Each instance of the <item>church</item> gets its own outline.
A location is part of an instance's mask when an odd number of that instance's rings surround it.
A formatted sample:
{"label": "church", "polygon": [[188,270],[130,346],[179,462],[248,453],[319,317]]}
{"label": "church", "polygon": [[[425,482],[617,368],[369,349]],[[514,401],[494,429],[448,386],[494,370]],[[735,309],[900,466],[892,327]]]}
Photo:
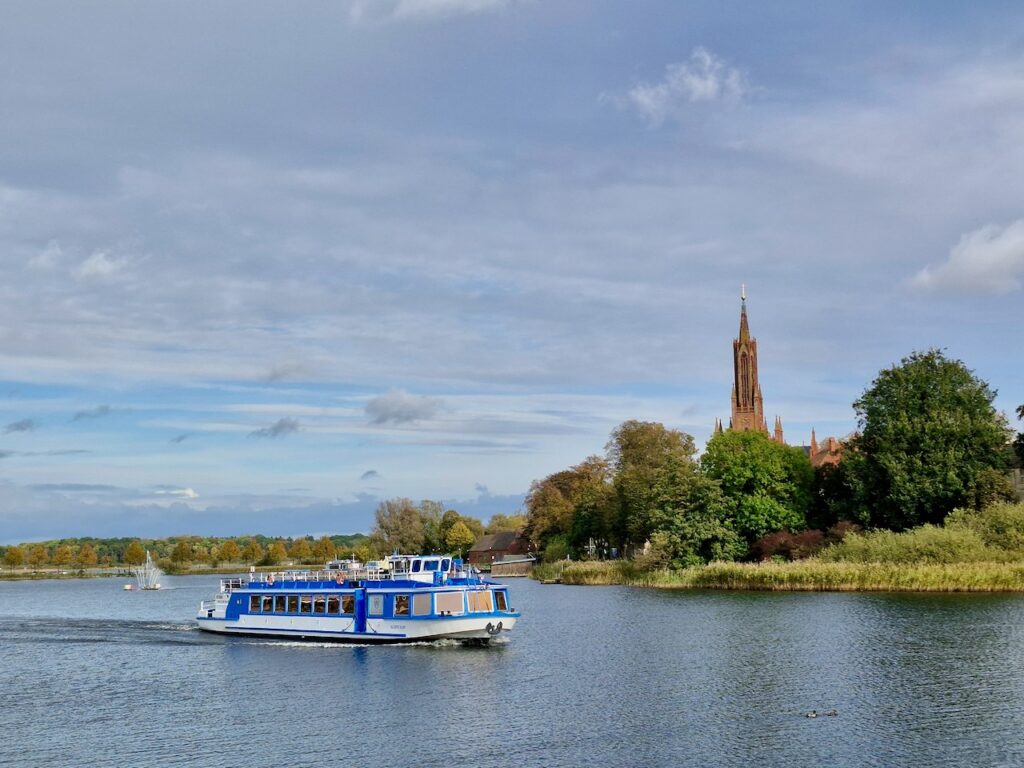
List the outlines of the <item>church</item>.
{"label": "church", "polygon": [[[741,302],[739,334],[733,341],[734,378],[731,397],[731,415],[728,429],[733,430],[762,432],[775,442],[786,445],[780,416],[775,416],[773,428],[770,432],[764,411],[763,398],[758,378],[757,340],[751,336],[747,314],[745,290],[745,285],[741,289]],[[835,437],[829,437],[820,445],[812,428],[810,445],[802,446],[813,467],[839,463],[841,457],[841,443]],[[714,433],[719,435],[723,430],[721,419],[716,419]]]}

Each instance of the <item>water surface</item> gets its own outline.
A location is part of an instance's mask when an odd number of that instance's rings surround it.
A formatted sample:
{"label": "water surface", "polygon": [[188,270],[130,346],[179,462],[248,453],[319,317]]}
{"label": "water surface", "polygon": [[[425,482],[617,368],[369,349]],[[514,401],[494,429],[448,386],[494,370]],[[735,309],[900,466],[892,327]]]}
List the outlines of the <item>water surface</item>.
{"label": "water surface", "polygon": [[[367,647],[222,637],[199,632],[190,620],[198,603],[216,590],[216,577],[167,577],[168,590],[124,593],[121,579],[0,583],[0,766],[449,766],[456,762],[475,766],[1024,766],[1024,600],[1021,596],[670,592],[625,588],[547,586],[512,578],[512,599],[525,615],[507,641],[480,650],[448,643]],[[806,712],[834,709],[839,716],[806,718]]]}

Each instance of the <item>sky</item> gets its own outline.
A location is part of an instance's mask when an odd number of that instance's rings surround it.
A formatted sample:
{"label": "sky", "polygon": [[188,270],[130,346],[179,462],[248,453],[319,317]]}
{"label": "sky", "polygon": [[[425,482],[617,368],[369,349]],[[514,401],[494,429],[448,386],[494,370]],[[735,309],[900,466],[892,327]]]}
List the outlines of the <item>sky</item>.
{"label": "sky", "polygon": [[1024,398],[1024,8],[1018,2],[754,2],[658,0],[225,0],[0,2],[0,543],[69,536],[292,535],[367,531],[382,498],[436,499],[475,517],[517,512],[531,482],[603,452],[610,432],[625,419],[657,421],[706,442],[717,418],[727,419],[741,284],[745,284],[767,416],[780,416],[791,445],[857,428],[852,404],[879,372],[916,350],[940,347],[998,390],[996,406],[1010,416]]}

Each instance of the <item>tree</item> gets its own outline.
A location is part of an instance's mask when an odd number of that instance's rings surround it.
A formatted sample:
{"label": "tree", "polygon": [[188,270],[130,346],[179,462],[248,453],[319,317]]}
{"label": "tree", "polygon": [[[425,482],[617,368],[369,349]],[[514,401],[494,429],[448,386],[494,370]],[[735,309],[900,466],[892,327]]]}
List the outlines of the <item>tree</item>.
{"label": "tree", "polygon": [[476,539],[473,533],[463,521],[459,520],[453,524],[447,532],[445,541],[447,550],[458,557],[463,557],[468,549],[475,543]]}
{"label": "tree", "polygon": [[[958,360],[950,360],[938,349],[914,353],[893,367],[882,371],[854,404],[860,430],[844,459],[849,465],[864,521],[872,525],[900,530],[927,523],[940,524],[953,509],[960,507],[976,508],[992,497],[993,472],[1002,473],[1006,468],[1005,448],[1011,434],[1005,418],[992,405],[997,393]],[[1008,485],[994,495],[1008,493]]]}
{"label": "tree", "polygon": [[500,513],[491,516],[484,531],[487,535],[500,532],[513,532],[522,530],[527,523],[527,516],[522,514],[507,515]]}
{"label": "tree", "polygon": [[170,560],[176,564],[190,563],[193,559],[193,546],[191,542],[185,539],[182,539],[177,541],[170,555]]}
{"label": "tree", "polygon": [[62,567],[70,566],[74,559],[74,553],[71,547],[66,544],[64,544],[57,547],[52,557],[52,562],[55,566]]}
{"label": "tree", "polygon": [[123,556],[124,562],[128,565],[138,566],[145,562],[145,550],[142,544],[139,540],[133,540],[126,549]]}
{"label": "tree", "polygon": [[778,530],[796,531],[805,527],[813,478],[813,470],[803,450],[775,442],[761,432],[728,430],[712,437],[701,459],[701,465],[706,475],[720,484],[722,492],[732,506],[731,518],[733,529],[749,543]]}
{"label": "tree", "polygon": [[49,554],[45,545],[37,544],[30,548],[27,557],[28,564],[34,568],[38,568],[46,564],[49,559]]}
{"label": "tree", "polygon": [[[259,562],[265,565],[272,566],[280,564],[289,556],[283,539],[277,539],[268,547],[266,552]],[[306,549],[309,550],[308,542],[306,542]],[[298,541],[305,541],[303,538]]]}
{"label": "tree", "polygon": [[603,540],[611,537],[614,519],[610,522],[606,513],[599,519],[589,519],[582,525],[588,529],[586,533],[580,530],[581,524],[577,522],[578,513],[593,513],[594,500],[602,495],[607,499],[610,493],[610,467],[607,461],[600,457],[592,456],[580,464],[533,483],[525,501],[527,512],[527,524],[524,531],[538,549],[548,549],[553,539],[558,538],[560,547],[567,548],[575,526],[579,538],[592,531]]}
{"label": "tree", "polygon": [[228,539],[219,547],[219,556],[222,561],[230,563],[240,562],[242,554],[241,549],[234,540]]}
{"label": "tree", "polygon": [[262,547],[256,539],[252,538],[247,543],[242,554],[242,558],[245,563],[256,564],[262,560],[264,556],[264,552]]}
{"label": "tree", "polygon": [[441,553],[445,548],[443,524],[444,516],[443,505],[439,502],[428,500],[423,500],[418,507],[423,535],[422,552],[427,553]]}
{"label": "tree", "polygon": [[304,538],[299,538],[293,542],[289,552],[289,556],[298,562],[305,563],[311,561],[313,554],[312,548],[308,540]]}
{"label": "tree", "polygon": [[423,521],[419,510],[408,498],[396,498],[380,502],[375,513],[375,525],[370,534],[371,543],[378,551],[390,553],[396,551],[407,554],[415,554],[424,551],[425,536]]}
{"label": "tree", "polygon": [[322,536],[313,548],[313,554],[317,561],[324,563],[333,560],[337,557],[337,550],[333,541],[327,536]]}
{"label": "tree", "polygon": [[15,568],[23,565],[25,558],[24,550],[19,546],[9,546],[4,555],[4,563],[13,571]]}
{"label": "tree", "polygon": [[651,517],[656,501],[652,488],[655,476],[671,459],[692,463],[696,450],[692,436],[679,431],[668,429],[660,423],[630,420],[623,423],[613,431],[606,446],[607,458],[614,471],[614,485],[619,506],[618,513],[617,537],[622,543],[643,544],[652,532]]}
{"label": "tree", "polygon": [[[1024,464],[1024,432],[1022,432],[1017,434],[1016,438],[1014,442],[1014,447],[1017,454],[1018,460],[1021,464]],[[1016,412],[1019,419],[1024,420],[1024,403],[1018,407]]]}
{"label": "tree", "polygon": [[98,557],[93,545],[86,543],[80,547],[76,557],[76,563],[81,568],[95,567],[98,562]]}

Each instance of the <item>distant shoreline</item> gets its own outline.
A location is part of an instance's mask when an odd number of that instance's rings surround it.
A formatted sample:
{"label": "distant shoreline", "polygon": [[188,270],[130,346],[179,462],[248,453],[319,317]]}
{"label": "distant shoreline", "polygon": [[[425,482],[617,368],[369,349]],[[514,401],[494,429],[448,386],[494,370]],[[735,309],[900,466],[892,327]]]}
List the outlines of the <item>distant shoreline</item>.
{"label": "distant shoreline", "polygon": [[[12,572],[8,569],[0,572],[0,581],[20,581],[110,578],[135,579],[134,570],[123,567],[118,568],[60,569],[52,568],[31,570],[27,569]],[[228,566],[189,568],[179,571],[168,572],[168,576],[223,575],[249,573],[249,564],[237,565]]]}
{"label": "distant shoreline", "polygon": [[914,592],[1024,592],[1024,562],[1000,563],[913,564],[826,562],[810,559],[801,561],[752,563],[717,562],[685,569],[644,571],[629,561],[597,561],[547,564],[535,568],[533,578],[543,581],[555,580],[568,585],[613,585],[671,589],[712,589],[746,591]]}

